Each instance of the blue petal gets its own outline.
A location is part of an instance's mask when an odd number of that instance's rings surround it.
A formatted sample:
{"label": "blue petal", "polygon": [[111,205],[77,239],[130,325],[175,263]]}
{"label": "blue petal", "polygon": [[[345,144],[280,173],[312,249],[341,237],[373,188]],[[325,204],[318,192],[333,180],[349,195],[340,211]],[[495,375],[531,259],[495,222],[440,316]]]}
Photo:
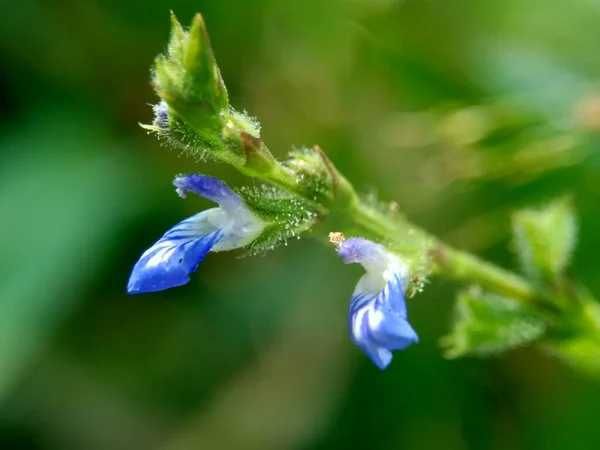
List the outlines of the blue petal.
{"label": "blue petal", "polygon": [[366,292],[355,295],[351,299],[348,317],[352,341],[363,350],[376,366],[382,369],[386,368],[392,360],[391,350],[398,350],[406,348],[411,344],[418,341],[417,335],[406,319],[406,306],[400,277],[396,274],[386,285],[381,292]]}
{"label": "blue petal", "polygon": [[407,315],[407,311],[406,304],[403,292],[402,280],[398,274],[395,274],[386,284],[383,290],[379,294],[375,301],[375,307],[388,310],[392,313],[406,319]]}
{"label": "blue petal", "polygon": [[374,341],[371,336],[370,323],[369,316],[371,308],[378,294],[377,292],[369,292],[356,295],[352,297],[348,318],[351,339],[373,362],[378,367],[382,370],[388,366],[392,358],[391,352]]}
{"label": "blue petal", "polygon": [[404,319],[397,316],[389,315],[383,315],[383,318],[377,327],[370,328],[370,336],[372,341],[390,350],[401,350],[406,348],[413,343],[418,342],[418,337],[416,333],[409,323]]}
{"label": "blue petal", "polygon": [[373,338],[385,345],[390,350],[404,349],[412,343],[418,341],[418,336],[407,320],[407,311],[401,279],[399,275],[395,274],[393,278],[389,281],[374,302],[374,309],[382,312],[383,319],[377,328],[372,329]]}
{"label": "blue petal", "polygon": [[386,348],[377,345],[373,342],[369,341],[364,341],[356,344],[366,355],[380,370],[384,370],[391,362],[393,358],[392,352]]}
{"label": "blue petal", "polygon": [[189,191],[217,203],[224,208],[235,208],[243,206],[243,202],[239,195],[233,191],[222,181],[218,178],[199,174],[193,174],[185,176],[179,176],[174,179],[173,183],[177,188],[178,193],[185,198],[185,192]]}
{"label": "blue petal", "polygon": [[186,284],[189,280],[189,274],[195,271],[199,264],[210,250],[223,236],[223,232],[220,228],[214,231],[206,229],[206,225],[199,220],[205,215],[201,213],[181,222],[171,229],[149,249],[144,253],[134,267],[128,283],[127,290],[129,294],[133,294],[158,291]]}
{"label": "blue petal", "polygon": [[373,344],[369,343],[363,343],[358,346],[380,370],[384,370],[391,362],[393,358],[392,352],[386,348],[374,346]]}

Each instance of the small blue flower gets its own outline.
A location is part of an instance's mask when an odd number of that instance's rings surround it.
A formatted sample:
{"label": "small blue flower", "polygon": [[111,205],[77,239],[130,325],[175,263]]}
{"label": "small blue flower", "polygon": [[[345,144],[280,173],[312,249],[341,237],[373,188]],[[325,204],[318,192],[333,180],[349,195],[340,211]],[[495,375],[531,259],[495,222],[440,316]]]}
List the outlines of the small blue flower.
{"label": "small blue flower", "polygon": [[376,366],[383,370],[388,366],[392,359],[392,350],[401,350],[418,341],[418,336],[407,320],[407,310],[403,290],[403,286],[408,276],[408,268],[400,259],[386,251],[384,247],[363,238],[351,238],[341,242],[338,248],[338,253],[346,263],[360,263],[366,271],[359,281],[351,298],[348,316],[351,340],[366,353]]}
{"label": "small blue flower", "polygon": [[144,252],[134,267],[128,283],[127,290],[129,294],[158,291],[186,284],[189,280],[189,274],[195,271],[208,252],[231,250],[243,247],[254,241],[262,232],[266,224],[247,207],[239,195],[232,191],[227,185],[217,178],[203,175],[194,174],[186,176],[177,176],[173,182],[179,195],[184,198],[187,191],[191,192],[218,203],[219,207],[203,211],[177,224],[163,235],[154,245]]}

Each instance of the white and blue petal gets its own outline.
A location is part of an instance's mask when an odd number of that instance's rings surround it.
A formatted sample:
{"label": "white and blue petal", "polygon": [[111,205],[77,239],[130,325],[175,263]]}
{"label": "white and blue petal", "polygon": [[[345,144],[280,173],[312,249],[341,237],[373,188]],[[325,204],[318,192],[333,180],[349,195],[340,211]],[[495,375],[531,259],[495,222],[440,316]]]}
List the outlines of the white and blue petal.
{"label": "white and blue petal", "polygon": [[223,230],[209,225],[207,218],[212,209],[200,213],[179,223],[168,231],[151,247],[143,254],[133,268],[127,287],[128,293],[133,294],[158,291],[183,285],[189,282],[189,274],[195,271],[208,252],[223,238]]}
{"label": "white and blue petal", "polygon": [[392,350],[401,350],[418,341],[418,336],[408,322],[406,304],[403,291],[403,280],[409,275],[406,266],[395,256],[386,251],[384,247],[362,238],[352,238],[341,243],[338,252],[346,263],[361,263],[367,272],[359,281],[351,300],[348,315],[351,340],[381,369],[385,369],[392,360]]}
{"label": "white and blue petal", "polygon": [[351,299],[348,317],[351,338],[354,343],[359,346],[380,369],[385,369],[392,359],[391,350],[401,350],[418,341],[417,335],[407,320],[406,309],[400,276],[394,276],[381,291],[356,293]]}
{"label": "white and blue petal", "polygon": [[191,192],[218,203],[220,207],[209,216],[209,222],[216,227],[223,229],[224,235],[220,242],[213,247],[212,251],[225,251],[244,247],[254,241],[265,228],[266,224],[249,209],[239,195],[232,190],[223,182],[217,178],[203,175],[193,174],[185,176],[176,177],[173,183],[176,187],[178,194],[184,198],[187,191]]}
{"label": "white and blue petal", "polygon": [[219,207],[204,211],[181,222],[167,232],[149,249],[141,257],[134,267],[127,288],[129,294],[157,291],[186,284],[189,280],[189,274],[195,271],[208,252],[230,250],[243,247],[251,243],[260,235],[266,224],[247,207],[239,195],[232,191],[227,185],[217,178],[195,174],[175,177],[174,183],[180,196],[184,198],[187,191],[192,192],[218,203]]}

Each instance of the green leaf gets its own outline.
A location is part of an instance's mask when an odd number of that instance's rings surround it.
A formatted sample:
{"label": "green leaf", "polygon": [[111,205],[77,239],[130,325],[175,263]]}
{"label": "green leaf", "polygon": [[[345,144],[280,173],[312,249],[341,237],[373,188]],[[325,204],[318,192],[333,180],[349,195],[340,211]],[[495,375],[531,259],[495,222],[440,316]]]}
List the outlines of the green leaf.
{"label": "green leaf", "polygon": [[571,202],[565,197],[552,202],[537,210],[531,209],[519,211],[513,215],[512,222],[514,237],[518,256],[524,272],[529,278],[539,282],[557,282],[569,262],[575,245],[577,232],[576,221]]}
{"label": "green leaf", "polygon": [[498,353],[519,346],[529,344],[543,335],[546,329],[546,325],[536,312],[521,302],[514,299],[493,294],[464,291],[459,293],[456,308],[456,318],[453,329],[449,335],[443,338],[442,344],[446,349],[446,357],[453,358],[469,354],[484,356],[489,354]]}

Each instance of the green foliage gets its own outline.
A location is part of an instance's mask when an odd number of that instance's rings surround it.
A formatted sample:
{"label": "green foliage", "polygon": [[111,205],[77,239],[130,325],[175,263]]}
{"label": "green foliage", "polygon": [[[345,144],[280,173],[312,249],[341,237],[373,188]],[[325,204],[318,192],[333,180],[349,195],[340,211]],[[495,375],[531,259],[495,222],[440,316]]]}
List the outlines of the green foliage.
{"label": "green foliage", "polygon": [[456,317],[452,332],[442,340],[442,345],[447,348],[446,357],[454,358],[470,354],[481,356],[503,352],[512,348],[529,344],[540,338],[546,330],[546,325],[539,314],[532,308],[515,299],[484,292],[477,292],[473,289],[469,291],[463,291],[458,294],[456,306]]}
{"label": "green foliage", "polygon": [[[0,141],[0,147],[11,150],[0,165],[0,195],[3,199],[2,211],[21,211],[17,214],[4,214],[0,226],[0,259],[4,280],[0,286],[0,368],[0,403],[4,403],[9,392],[37,358],[64,317],[75,308],[99,263],[106,253],[106,247],[115,236],[115,229],[135,211],[132,206],[140,201],[139,182],[138,165],[122,154],[107,149],[115,149],[115,143],[102,134],[102,130],[74,115],[65,115],[61,110],[51,110],[46,117],[35,117],[20,133]],[[83,137],[87,144],[86,153],[79,153]],[[117,182],[107,182],[107,174]],[[53,140],[45,139],[50,134]]]}
{"label": "green foliage", "polygon": [[524,272],[528,277],[538,282],[545,282],[556,283],[563,275],[565,269],[569,262],[575,246],[577,229],[575,216],[570,200],[566,198],[561,198],[550,203],[539,209],[530,209],[519,211],[513,215],[512,222],[517,254]]}

